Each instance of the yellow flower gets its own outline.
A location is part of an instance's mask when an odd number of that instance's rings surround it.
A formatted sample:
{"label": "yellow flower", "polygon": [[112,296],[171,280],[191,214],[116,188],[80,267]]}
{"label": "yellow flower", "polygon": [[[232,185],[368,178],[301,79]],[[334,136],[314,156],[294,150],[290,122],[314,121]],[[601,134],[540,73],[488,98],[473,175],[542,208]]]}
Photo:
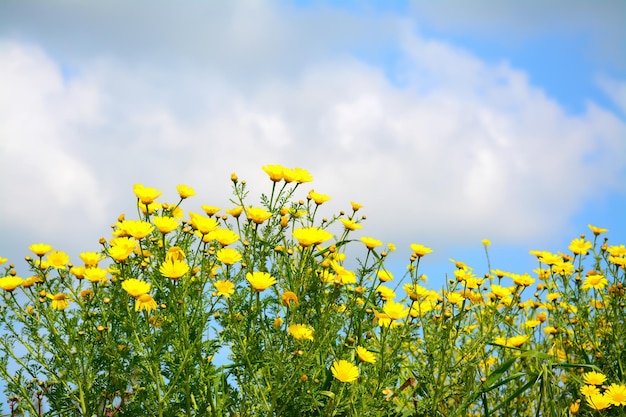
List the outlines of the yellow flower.
{"label": "yellow flower", "polygon": [[395,298],[396,294],[395,293],[392,289],[382,285],[379,285],[376,290],[379,294],[382,299],[385,300],[390,300],[394,298]]}
{"label": "yellow flower", "polygon": [[215,240],[219,242],[223,246],[227,246],[234,243],[239,239],[239,235],[235,232],[229,229],[220,228],[210,233],[210,237]]}
{"label": "yellow flower", "polygon": [[219,224],[217,220],[211,217],[206,217],[196,213],[190,212],[191,225],[192,225],[194,229],[204,235],[208,234],[218,228]]}
{"label": "yellow flower", "polygon": [[602,385],[606,380],[606,376],[603,374],[598,372],[592,371],[588,372],[586,372],[583,376],[583,380],[586,384],[591,385]]}
{"label": "yellow flower", "polygon": [[529,328],[533,328],[541,324],[541,321],[537,320],[528,320],[525,322],[525,326]]}
{"label": "yellow flower", "polygon": [[145,205],[152,203],[156,199],[162,195],[161,191],[155,188],[145,187],[141,184],[135,184],[133,187],[133,191],[141,203]]}
{"label": "yellow flower", "polygon": [[325,194],[318,193],[316,192],[312,189],[309,193],[307,197],[308,199],[312,199],[317,205],[320,205],[327,201],[331,200],[331,197]]}
{"label": "yellow flower", "polygon": [[388,271],[384,270],[380,270],[377,274],[378,277],[381,282],[387,282],[393,280],[393,274]]}
{"label": "yellow flower", "polygon": [[456,292],[451,292],[451,291],[446,293],[446,298],[450,304],[451,304],[455,305],[461,303],[464,299],[463,295],[460,294]]}
{"label": "yellow flower", "polygon": [[52,246],[47,244],[39,243],[38,244],[34,244],[29,247],[29,250],[36,254],[37,256],[41,257],[45,255],[48,252],[52,250]]}
{"label": "yellow flower", "polygon": [[382,241],[375,239],[371,237],[361,237],[360,239],[362,243],[364,243],[367,248],[371,250],[377,247],[382,245]]}
{"label": "yellow flower", "polygon": [[609,232],[608,231],[608,229],[604,228],[597,227],[593,226],[590,224],[588,224],[589,229],[597,236],[603,233]]}
{"label": "yellow flower", "polygon": [[174,279],[179,279],[189,271],[189,265],[185,262],[181,260],[171,259],[173,260],[165,260],[161,266],[159,270],[162,275],[169,278]]}
{"label": "yellow flower", "polygon": [[600,290],[606,287],[608,283],[607,279],[604,275],[596,274],[590,274],[592,275],[587,275],[581,288],[587,290],[592,288]]}
{"label": "yellow flower", "polygon": [[18,287],[21,286],[24,280],[20,277],[14,276],[5,276],[7,277],[0,278],[0,288],[8,292],[12,292],[14,290]]}
{"label": "yellow flower", "polygon": [[314,330],[311,326],[304,324],[291,324],[288,329],[289,333],[297,340],[307,340],[314,341]]}
{"label": "yellow flower", "polygon": [[266,165],[262,167],[263,171],[265,171],[273,182],[280,182],[284,177],[284,167],[280,165]]}
{"label": "yellow flower", "polygon": [[58,293],[54,295],[54,296],[50,294],[46,294],[46,296],[52,300],[50,307],[51,308],[57,310],[63,310],[69,307],[69,300],[67,296],[61,293]]}
{"label": "yellow flower", "polygon": [[[23,281],[21,285],[25,288],[31,287],[37,283],[39,282],[43,282],[44,280],[42,277],[38,276],[31,276]],[[1,285],[0,288],[2,288]]]}
{"label": "yellow flower", "polygon": [[361,229],[363,226],[357,223],[351,219],[340,219],[340,220],[346,229],[352,231],[359,229]]}
{"label": "yellow flower", "polygon": [[413,252],[414,255],[418,257],[422,257],[432,252],[432,249],[426,247],[420,244],[411,244],[410,247]]}
{"label": "yellow flower", "polygon": [[179,227],[179,223],[175,218],[166,216],[156,216],[151,219],[153,223],[162,234],[167,234],[175,230]]}
{"label": "yellow flower", "polygon": [[302,168],[294,168],[290,169],[288,174],[285,172],[285,179],[286,181],[289,174],[289,180],[294,181],[300,184],[313,181],[312,175],[306,170]]}
{"label": "yellow flower", "polygon": [[7,262],[8,260],[8,258],[5,258],[0,256],[0,265],[1,265]]}
{"label": "yellow flower", "polygon": [[84,252],[79,255],[80,259],[84,262],[86,268],[95,267],[97,267],[98,264],[104,257],[101,253],[97,252]]}
{"label": "yellow flower", "polygon": [[315,227],[307,227],[293,230],[293,235],[298,241],[301,247],[307,247],[320,244],[332,238],[332,234],[325,230]]}
{"label": "yellow flower", "polygon": [[202,205],[201,207],[203,210],[209,217],[213,216],[218,213],[221,209],[222,208],[214,206],[206,205]]}
{"label": "yellow flower", "polygon": [[591,408],[595,410],[602,410],[610,407],[611,403],[609,397],[601,393],[597,393],[586,397],[586,401]]}
{"label": "yellow flower", "polygon": [[182,184],[178,184],[176,187],[177,190],[181,199],[185,199],[189,197],[197,195],[194,189],[186,185]]}
{"label": "yellow flower", "polygon": [[351,206],[353,211],[355,212],[362,208],[363,206],[361,204],[351,201]]}
{"label": "yellow flower", "polygon": [[59,251],[53,251],[48,254],[47,261],[50,266],[56,269],[62,269],[62,270],[66,269],[66,265],[70,262],[69,256],[65,252]]}
{"label": "yellow flower", "polygon": [[227,265],[232,265],[242,260],[242,256],[237,250],[230,248],[223,248],[218,251],[216,255],[217,260]]}
{"label": "yellow flower", "polygon": [[297,306],[299,305],[299,301],[297,296],[294,292],[290,291],[286,291],[281,295],[281,299],[284,306],[289,306],[292,301]]}
{"label": "yellow flower", "polygon": [[137,246],[137,242],[134,238],[130,237],[120,237],[111,240],[111,246],[108,251],[109,256],[118,262],[122,262],[126,260],[134,251]]}
{"label": "yellow flower", "polygon": [[331,371],[334,377],[340,381],[346,383],[350,383],[358,379],[359,374],[358,367],[351,363],[345,360],[338,360],[333,363],[331,367]]}
{"label": "yellow flower", "polygon": [[491,241],[488,239],[483,239],[481,242],[483,245],[487,247],[491,245]]}
{"label": "yellow flower", "polygon": [[619,406],[626,406],[626,386],[622,384],[612,384],[605,390],[604,394],[609,400],[612,405]]}
{"label": "yellow flower", "polygon": [[376,356],[365,348],[360,346],[357,346],[355,350],[357,354],[357,355],[362,362],[365,362],[373,364],[376,362]]}
{"label": "yellow flower", "polygon": [[268,273],[256,271],[252,273],[248,272],[246,275],[246,279],[250,284],[257,292],[261,292],[268,288],[276,283],[276,279]]}
{"label": "yellow flower", "polygon": [[529,337],[525,335],[517,335],[519,336],[514,336],[507,339],[506,341],[506,345],[509,346],[515,347],[519,347],[529,339]]}
{"label": "yellow flower", "polygon": [[147,222],[138,220],[126,220],[118,224],[124,236],[131,236],[136,239],[140,240],[144,238],[150,234],[154,229],[153,225]]}
{"label": "yellow flower", "polygon": [[404,318],[408,316],[408,310],[404,304],[396,302],[392,300],[388,300],[383,306],[383,312],[392,320],[396,320]]}
{"label": "yellow flower", "polygon": [[233,282],[226,280],[219,280],[214,282],[214,287],[216,288],[217,292],[217,296],[223,296],[227,298],[231,298],[229,297],[234,293],[235,289],[235,285]]}
{"label": "yellow flower", "polygon": [[243,207],[239,206],[231,209],[226,209],[226,213],[230,215],[234,218],[238,218],[241,214],[243,211]]}
{"label": "yellow flower", "polygon": [[151,295],[147,294],[142,294],[136,298],[135,307],[135,311],[141,311],[145,310],[145,311],[149,312],[157,308],[157,304]]}
{"label": "yellow flower", "polygon": [[93,283],[105,283],[109,281],[106,276],[107,270],[101,268],[95,267],[90,268],[86,268],[86,269],[83,275],[85,279],[86,279]]}
{"label": "yellow flower", "polygon": [[184,252],[181,248],[177,246],[174,246],[169,248],[167,253],[165,257],[166,261],[170,261],[175,260],[181,261],[185,259],[186,257],[185,253]]}
{"label": "yellow flower", "polygon": [[526,274],[512,274],[510,275],[516,285],[521,286],[527,287],[533,284],[535,281],[530,275]]}
{"label": "yellow flower", "polygon": [[592,243],[581,238],[575,238],[577,239],[573,239],[568,247],[572,252],[573,253],[579,255],[584,255],[591,249],[592,245]]}
{"label": "yellow flower", "polygon": [[126,280],[122,282],[122,287],[131,297],[136,298],[149,292],[151,285],[150,283],[133,278]]}
{"label": "yellow flower", "polygon": [[262,224],[272,216],[272,213],[265,210],[266,209],[255,207],[246,209],[246,215],[249,220],[257,224]]}

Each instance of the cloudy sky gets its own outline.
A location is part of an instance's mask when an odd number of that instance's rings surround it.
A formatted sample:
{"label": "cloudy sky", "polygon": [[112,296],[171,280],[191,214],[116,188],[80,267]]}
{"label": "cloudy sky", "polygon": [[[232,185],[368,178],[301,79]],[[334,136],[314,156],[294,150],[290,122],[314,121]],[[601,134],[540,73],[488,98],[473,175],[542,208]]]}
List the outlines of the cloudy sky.
{"label": "cloudy sky", "polygon": [[613,243],[626,243],[626,3],[620,0],[587,1],[565,0],[511,2],[475,1],[360,2],[272,1],[101,1],[58,0],[38,3],[9,0],[0,2],[0,254],[22,267],[29,244],[43,241],[69,253],[76,262],[79,251],[98,250],[98,237],[109,236],[109,227],[121,212],[133,214],[133,182],[164,189],[166,200],[174,200],[176,183],[194,186],[199,194],[187,207],[195,210],[201,203],[229,207],[230,175],[234,170],[258,192],[270,190],[261,166],[270,163],[307,168],[316,180],[302,189],[302,197],[311,188],[334,197],[327,210],[347,209],[351,200],[361,202],[368,219],[360,234],[398,244],[394,260],[401,270],[406,263],[409,243],[422,243],[436,250],[422,268],[431,277],[451,268],[447,258],[464,260],[486,273],[481,238],[492,239],[492,266],[522,273],[535,267],[528,249],[564,250],[571,239],[588,232],[587,223],[609,228]]}

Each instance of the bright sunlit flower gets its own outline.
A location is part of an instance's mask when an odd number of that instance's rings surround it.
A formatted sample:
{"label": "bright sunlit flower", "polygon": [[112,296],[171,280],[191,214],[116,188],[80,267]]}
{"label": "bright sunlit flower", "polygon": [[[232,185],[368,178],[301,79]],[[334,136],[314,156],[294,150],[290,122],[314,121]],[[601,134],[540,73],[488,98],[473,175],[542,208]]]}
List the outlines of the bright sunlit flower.
{"label": "bright sunlit flower", "polygon": [[151,295],[147,294],[142,294],[136,298],[135,307],[136,312],[140,311],[144,311],[149,312],[157,308],[157,304]]}
{"label": "bright sunlit flower", "polygon": [[223,246],[227,246],[232,244],[239,240],[239,235],[235,232],[229,229],[219,228],[214,231],[210,233],[210,237],[218,242]]}
{"label": "bright sunlit flower", "polygon": [[161,191],[154,188],[149,187],[145,187],[141,184],[134,184],[133,189],[134,193],[142,204],[149,204],[162,195]]}
{"label": "bright sunlit flower", "polygon": [[59,251],[53,251],[48,254],[47,259],[49,266],[54,268],[63,270],[66,269],[66,265],[70,262],[70,258],[65,252]]}
{"label": "bright sunlit flower", "polygon": [[594,274],[590,275],[587,275],[581,288],[585,290],[588,290],[592,288],[600,290],[604,288],[608,285],[608,280],[604,275],[598,274]]}
{"label": "bright sunlit flower", "polygon": [[388,300],[383,306],[383,312],[392,320],[398,320],[407,317],[409,310],[404,304],[396,302],[392,300]]}
{"label": "bright sunlit flower", "polygon": [[381,285],[380,285],[376,288],[376,292],[378,292],[382,300],[391,300],[395,298],[396,294],[391,288]]}
{"label": "bright sunlit flower", "polygon": [[[296,182],[296,183],[300,184],[308,182],[311,182],[313,179],[312,175],[306,170],[305,169],[296,167],[296,168],[291,169],[289,173],[289,179]],[[287,177],[287,173],[285,173],[285,177]]]}
{"label": "bright sunlit flower", "polygon": [[153,223],[159,231],[161,233],[165,235],[175,230],[179,227],[179,223],[175,218],[166,216],[156,216],[151,219]]}
{"label": "bright sunlit flower", "polygon": [[227,265],[232,265],[242,260],[242,255],[237,250],[230,248],[223,248],[218,251],[216,255],[217,260]]}
{"label": "bright sunlit flower", "polygon": [[288,306],[293,302],[297,307],[299,305],[299,301],[297,296],[298,295],[291,291],[285,291],[281,296],[281,298],[283,305]]}
{"label": "bright sunlit flower", "polygon": [[328,240],[332,239],[332,234],[325,230],[315,227],[307,227],[293,230],[293,235],[298,241],[301,247],[307,247],[320,244]]}
{"label": "bright sunlit flower", "polygon": [[154,227],[151,223],[139,220],[125,220],[119,224],[120,229],[124,234],[126,236],[131,236],[136,239],[140,240],[144,238],[150,234],[154,229]]}
{"label": "bright sunlit flower", "polygon": [[126,260],[134,251],[137,246],[137,242],[134,238],[130,237],[120,237],[111,240],[111,246],[108,251],[109,256],[118,262],[122,262]]}
{"label": "bright sunlit flower", "polygon": [[609,400],[612,405],[619,406],[626,406],[626,386],[622,384],[612,384],[605,390],[604,394]]}
{"label": "bright sunlit flower", "polygon": [[318,205],[320,205],[327,201],[331,200],[331,197],[325,194],[318,193],[313,190],[311,190],[306,198],[311,199]]}
{"label": "bright sunlit flower", "polygon": [[393,275],[391,272],[384,270],[380,270],[377,274],[378,277],[381,282],[387,282],[393,280]]}
{"label": "bright sunlit flower", "polygon": [[213,283],[214,286],[217,291],[216,295],[219,296],[223,296],[229,299],[231,295],[234,294],[235,290],[235,284],[232,282],[228,280],[218,280]]}
{"label": "bright sunlit flower", "polygon": [[97,267],[98,263],[102,260],[104,259],[104,257],[101,253],[97,252],[84,252],[79,255],[79,256],[82,261],[83,261],[86,268],[95,267]]}
{"label": "bright sunlit flower", "polygon": [[355,365],[345,360],[338,360],[333,363],[331,367],[331,371],[334,377],[340,381],[346,383],[350,383],[358,379],[359,375],[358,367]]}
{"label": "bright sunlit flower", "polygon": [[178,184],[176,187],[178,193],[181,199],[185,199],[196,195],[196,193],[194,189],[186,185],[182,184]]}
{"label": "bright sunlit flower", "polygon": [[216,215],[221,209],[220,207],[207,205],[202,205],[201,207],[206,214],[210,217]]}
{"label": "bright sunlit flower", "polygon": [[189,271],[189,265],[185,261],[181,260],[174,259],[168,260],[166,259],[160,267],[159,272],[164,276],[173,279],[179,279]]}
{"label": "bright sunlit flower", "polygon": [[481,243],[485,246],[487,247],[491,245],[491,241],[488,239],[485,239],[481,240]]}
{"label": "bright sunlit flower", "polygon": [[583,376],[583,380],[586,384],[591,385],[602,385],[606,380],[606,376],[603,374],[598,372],[592,371],[588,372],[586,372]]}
{"label": "bright sunlit flower", "polygon": [[414,255],[418,257],[422,257],[432,252],[432,249],[428,248],[423,245],[419,244],[411,244],[410,247],[413,252]]}
{"label": "bright sunlit flower", "polygon": [[373,364],[376,362],[376,358],[375,354],[369,351],[365,348],[360,346],[357,346],[355,350],[357,354],[357,355],[362,362],[365,362]]}
{"label": "bright sunlit flower", "polygon": [[584,255],[591,249],[592,245],[592,243],[581,238],[575,238],[577,239],[573,239],[568,247],[572,252],[573,253],[579,255]]}
{"label": "bright sunlit flower", "polygon": [[586,397],[586,401],[591,408],[595,410],[602,410],[610,407],[611,403],[609,397],[601,393],[597,393]]}
{"label": "bright sunlit flower", "polygon": [[52,246],[48,244],[39,243],[37,244],[33,244],[29,246],[29,250],[36,254],[37,256],[41,257],[52,250]]}
{"label": "bright sunlit flower", "polygon": [[209,234],[211,232],[215,230],[219,227],[219,223],[215,218],[202,216],[202,215],[192,212],[190,212],[191,226],[192,224],[193,228],[203,235]]}
{"label": "bright sunlit flower", "polygon": [[283,180],[284,178],[284,167],[280,165],[266,165],[262,167],[263,171],[269,176],[271,181],[275,182],[279,182]]}
{"label": "bright sunlit flower", "polygon": [[360,239],[363,244],[369,249],[371,250],[377,247],[382,245],[382,241],[376,239],[372,237],[361,237]]}
{"label": "bright sunlit flower", "polygon": [[243,207],[240,206],[229,209],[225,209],[226,213],[230,215],[234,218],[238,218],[241,214],[243,211]]}
{"label": "bright sunlit flower", "polygon": [[307,340],[314,341],[314,329],[310,325],[302,324],[291,324],[288,329],[289,333],[297,340]]}
{"label": "bright sunlit flower", "polygon": [[363,226],[357,223],[351,219],[342,219],[344,218],[340,219],[341,223],[344,225],[345,229],[352,231],[359,229],[361,229]]}
{"label": "bright sunlit flower", "polygon": [[609,232],[608,231],[608,229],[604,228],[597,227],[590,224],[588,224],[589,229],[597,236],[603,233]]}
{"label": "bright sunlit flower", "polygon": [[246,210],[246,215],[249,220],[257,224],[262,224],[272,216],[272,213],[265,210],[265,209],[257,207],[251,207]]}
{"label": "bright sunlit flower", "polygon": [[126,280],[122,282],[122,287],[131,297],[136,298],[149,292],[151,285],[150,283],[133,278]]}
{"label": "bright sunlit flower", "polygon": [[276,283],[276,279],[268,273],[256,271],[252,273],[248,272],[246,275],[246,278],[255,291],[261,292],[268,288]]}
{"label": "bright sunlit flower", "polygon": [[46,294],[47,297],[52,300],[50,307],[51,309],[58,310],[63,310],[69,307],[69,298],[65,295],[61,293],[58,293],[54,295],[48,294]]}
{"label": "bright sunlit flower", "polygon": [[0,289],[2,289],[8,292],[12,292],[14,290],[18,287],[21,286],[24,280],[20,277],[14,276],[5,276],[7,277],[0,278]]}
{"label": "bright sunlit flower", "polygon": [[108,270],[96,267],[92,267],[90,268],[86,268],[84,274],[83,273],[84,278],[93,283],[105,283],[109,280],[106,275]]}

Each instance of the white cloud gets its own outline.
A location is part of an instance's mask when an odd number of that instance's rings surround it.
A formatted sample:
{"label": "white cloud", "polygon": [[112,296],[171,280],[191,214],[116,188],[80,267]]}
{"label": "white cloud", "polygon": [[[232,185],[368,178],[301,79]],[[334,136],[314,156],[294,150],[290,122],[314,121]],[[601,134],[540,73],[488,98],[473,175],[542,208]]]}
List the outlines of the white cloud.
{"label": "white cloud", "polygon": [[[251,61],[231,60],[249,65],[240,75],[255,73],[257,59],[262,70],[247,81],[229,75],[230,67],[197,62],[177,65],[155,51],[152,62],[124,58],[133,50],[116,54],[113,40],[101,55],[69,53],[74,70],[69,77],[56,55],[22,42],[0,43],[0,76],[12,89],[0,99],[0,133],[5,162],[0,167],[5,195],[12,195],[13,205],[3,205],[0,229],[25,230],[29,239],[43,231],[36,219],[45,219],[46,236],[61,235],[71,250],[104,234],[119,212],[133,207],[132,185],[135,181],[162,188],[171,199],[176,183],[188,183],[200,192],[195,205],[202,203],[228,206],[230,171],[237,171],[255,191],[268,189],[261,166],[273,162],[310,169],[317,181],[302,190],[302,196],[312,187],[333,197],[332,208],[348,209],[350,199],[362,202],[369,219],[363,233],[401,244],[417,241],[433,245],[452,241],[458,244],[487,237],[504,242],[518,243],[557,234],[585,200],[617,187],[626,165],[625,124],[617,116],[591,103],[583,115],[571,116],[529,81],[525,73],[503,63],[492,65],[446,43],[423,39],[406,31],[406,22],[400,21],[385,33],[397,33],[396,46],[403,56],[397,70],[401,85],[391,83],[381,67],[352,58],[348,53],[326,53],[307,31],[321,22],[308,22],[301,35],[303,45],[313,47],[315,59],[306,56],[296,36],[278,45],[270,45],[280,34],[291,33],[296,23],[286,21],[272,9],[260,5],[262,28],[273,27],[267,38],[242,40],[235,55]],[[167,48],[180,43],[174,30],[158,34]],[[278,69],[292,55],[301,60],[285,77]],[[338,20],[327,29],[345,43]],[[243,18],[238,10],[225,8],[229,21]],[[273,64],[264,53],[280,49]],[[366,28],[369,21],[351,21],[351,26]],[[67,235],[68,227],[77,232],[85,224],[80,237]],[[155,43],[133,38],[142,45],[154,47]],[[216,26],[226,24],[213,15]],[[183,42],[181,48],[193,48]]]}

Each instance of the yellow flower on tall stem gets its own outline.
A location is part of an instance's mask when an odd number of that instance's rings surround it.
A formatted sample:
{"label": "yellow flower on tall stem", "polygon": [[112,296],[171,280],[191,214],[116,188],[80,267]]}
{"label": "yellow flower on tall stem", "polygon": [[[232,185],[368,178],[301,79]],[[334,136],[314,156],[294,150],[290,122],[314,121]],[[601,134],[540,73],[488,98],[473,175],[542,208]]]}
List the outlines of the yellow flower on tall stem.
{"label": "yellow flower on tall stem", "polygon": [[54,295],[48,294],[46,294],[47,297],[52,300],[50,307],[51,308],[55,310],[63,310],[69,307],[69,298],[65,295],[61,293],[58,293]]}
{"label": "yellow flower on tall stem", "polygon": [[171,259],[172,260],[167,260],[162,263],[159,269],[160,273],[164,276],[173,279],[179,279],[189,271],[190,267],[186,262],[181,260]]}
{"label": "yellow flower on tall stem", "polygon": [[36,254],[37,256],[41,257],[52,250],[52,246],[48,244],[38,243],[39,244],[34,244],[30,246],[29,245],[29,250]]}
{"label": "yellow flower on tall stem", "polygon": [[257,224],[262,224],[272,216],[272,213],[265,210],[266,209],[255,207],[246,209],[246,215],[249,220]]}
{"label": "yellow flower on tall stem", "polygon": [[230,248],[223,248],[218,251],[216,255],[217,260],[227,265],[232,265],[242,260],[242,255],[237,250]]}
{"label": "yellow flower on tall stem", "polygon": [[59,251],[53,251],[48,254],[47,259],[48,265],[53,268],[62,270],[66,269],[66,265],[70,262],[70,258],[65,252]]}
{"label": "yellow flower on tall stem", "polygon": [[228,280],[218,280],[213,283],[214,286],[217,291],[216,295],[219,296],[223,296],[229,299],[231,295],[234,294],[235,290],[235,284],[232,282]]}
{"label": "yellow flower on tall stem", "polygon": [[5,276],[7,277],[0,278],[0,289],[2,289],[8,292],[10,292],[14,291],[17,287],[21,286],[24,280],[20,277],[14,276]]}
{"label": "yellow flower on tall stem", "polygon": [[297,340],[307,340],[314,341],[314,330],[312,326],[304,324],[291,324],[288,329],[289,333]]}
{"label": "yellow flower on tall stem", "polygon": [[260,292],[265,290],[276,283],[276,279],[268,273],[256,271],[252,273],[248,272],[246,275],[246,278],[255,291]]}
{"label": "yellow flower on tall stem", "polygon": [[180,225],[176,219],[172,217],[164,216],[156,216],[152,218],[152,222],[161,233],[165,235],[177,229]]}
{"label": "yellow flower on tall stem", "polygon": [[150,204],[156,199],[162,195],[161,191],[154,188],[149,187],[145,187],[141,184],[135,184],[133,187],[133,191],[141,203],[145,205]]}
{"label": "yellow flower on tall stem", "polygon": [[269,164],[271,165],[266,165],[262,167],[263,171],[265,171],[273,182],[279,182],[283,180],[284,178],[284,167],[280,165],[273,165]]}
{"label": "yellow flower on tall stem", "polygon": [[365,362],[373,364],[376,362],[376,358],[375,354],[369,351],[365,348],[361,346],[357,346],[355,350],[357,354],[357,355],[362,362]]}
{"label": "yellow flower on tall stem", "polygon": [[179,184],[176,186],[177,192],[178,192],[181,199],[185,199],[196,195],[196,193],[194,189],[193,188],[183,184]]}
{"label": "yellow flower on tall stem", "polygon": [[333,363],[331,367],[331,372],[334,377],[340,381],[346,383],[350,383],[358,379],[359,375],[359,371],[357,366],[345,360],[338,360]]}
{"label": "yellow flower on tall stem", "polygon": [[149,292],[151,285],[150,283],[134,278],[133,278],[122,281],[122,287],[131,297],[136,298]]}
{"label": "yellow flower on tall stem", "polygon": [[135,311],[141,311],[145,310],[145,311],[149,312],[157,308],[157,304],[151,295],[147,294],[143,294],[136,298],[135,307]]}
{"label": "yellow flower on tall stem", "polygon": [[376,239],[371,237],[361,237],[360,239],[363,244],[369,249],[371,250],[377,247],[382,245],[382,241]]}

